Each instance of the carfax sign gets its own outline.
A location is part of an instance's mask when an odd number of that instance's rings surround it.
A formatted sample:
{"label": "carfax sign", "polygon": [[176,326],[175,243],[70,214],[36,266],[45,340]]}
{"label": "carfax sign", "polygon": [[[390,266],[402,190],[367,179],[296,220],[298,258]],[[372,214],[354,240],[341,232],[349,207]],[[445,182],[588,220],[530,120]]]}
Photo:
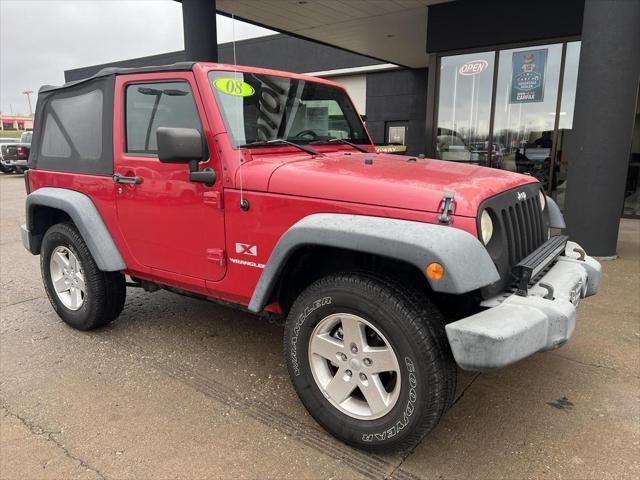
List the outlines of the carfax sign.
{"label": "carfax sign", "polygon": [[510,103],[521,103],[542,102],[544,99],[544,84],[545,70],[547,55],[547,49],[514,52],[512,58],[512,77]]}

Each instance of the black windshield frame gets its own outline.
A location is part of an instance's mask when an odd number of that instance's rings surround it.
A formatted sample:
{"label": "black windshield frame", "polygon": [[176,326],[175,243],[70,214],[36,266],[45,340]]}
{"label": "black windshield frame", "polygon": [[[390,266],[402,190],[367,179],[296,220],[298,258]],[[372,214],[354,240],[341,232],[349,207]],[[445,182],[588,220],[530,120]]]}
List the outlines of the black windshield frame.
{"label": "black windshield frame", "polygon": [[[359,145],[372,145],[371,140],[354,105],[344,89],[326,83],[291,77],[242,72],[212,70],[208,73],[208,78],[233,148],[248,148],[242,147],[253,143],[279,139],[303,145],[312,143],[332,145],[331,140],[340,139]],[[227,86],[234,83],[237,87],[233,90]],[[242,107],[242,118],[237,114]]]}

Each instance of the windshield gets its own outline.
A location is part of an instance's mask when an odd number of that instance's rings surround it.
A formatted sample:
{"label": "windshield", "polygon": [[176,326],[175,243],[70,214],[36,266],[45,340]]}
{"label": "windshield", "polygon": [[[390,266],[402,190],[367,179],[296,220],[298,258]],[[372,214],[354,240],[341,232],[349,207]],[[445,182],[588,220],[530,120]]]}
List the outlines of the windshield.
{"label": "windshield", "polygon": [[345,91],[329,85],[284,77],[238,72],[226,72],[214,71],[209,73],[209,80],[221,112],[232,143],[235,147],[253,143],[279,139],[302,144],[327,142],[334,139],[341,139],[357,144],[366,144],[370,142],[359,116]]}
{"label": "windshield", "polygon": [[22,133],[20,141],[22,143],[31,143],[32,136],[32,132],[25,132],[23,133]]}

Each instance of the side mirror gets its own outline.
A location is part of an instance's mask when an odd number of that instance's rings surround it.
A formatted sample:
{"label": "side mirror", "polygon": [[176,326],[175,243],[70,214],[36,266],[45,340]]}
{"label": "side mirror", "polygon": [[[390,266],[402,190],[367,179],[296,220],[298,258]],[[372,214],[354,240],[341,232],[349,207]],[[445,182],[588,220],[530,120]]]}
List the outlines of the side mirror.
{"label": "side mirror", "polygon": [[204,159],[204,151],[202,135],[198,130],[189,128],[179,128],[159,127],[156,132],[159,160],[164,163],[189,163],[189,180],[193,182],[203,183],[210,187],[214,185],[216,180],[216,174],[213,169],[207,168],[202,171],[198,171],[198,162]]}
{"label": "side mirror", "polygon": [[197,129],[187,128],[159,127],[156,131],[158,154],[159,160],[164,163],[186,163],[203,160],[203,143],[201,134]]}

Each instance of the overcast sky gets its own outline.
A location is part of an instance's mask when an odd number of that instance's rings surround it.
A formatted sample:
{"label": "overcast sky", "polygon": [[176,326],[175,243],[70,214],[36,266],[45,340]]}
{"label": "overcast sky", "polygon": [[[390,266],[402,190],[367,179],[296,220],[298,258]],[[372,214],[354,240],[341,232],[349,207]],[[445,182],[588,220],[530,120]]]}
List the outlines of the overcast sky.
{"label": "overcast sky", "polygon": [[[64,71],[74,68],[184,49],[182,26],[181,4],[170,0],[0,0],[0,111],[5,114],[28,114],[27,97],[20,92],[31,90],[36,92],[42,84],[64,84]],[[235,32],[237,40],[276,33],[275,32],[241,22],[236,21]],[[217,15],[218,43],[224,43],[232,40],[232,19]],[[35,110],[35,93],[32,99]]]}

